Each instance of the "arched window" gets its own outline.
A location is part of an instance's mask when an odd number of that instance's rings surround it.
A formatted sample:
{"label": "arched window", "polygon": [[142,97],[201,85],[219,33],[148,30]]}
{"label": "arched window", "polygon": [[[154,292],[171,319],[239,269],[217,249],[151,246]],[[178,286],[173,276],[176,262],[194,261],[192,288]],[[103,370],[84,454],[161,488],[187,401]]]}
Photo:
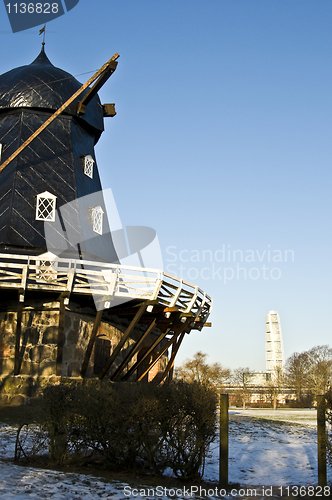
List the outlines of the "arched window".
{"label": "arched window", "polygon": [[36,220],[54,222],[55,220],[56,196],[47,191],[44,192],[37,195],[36,212]]}

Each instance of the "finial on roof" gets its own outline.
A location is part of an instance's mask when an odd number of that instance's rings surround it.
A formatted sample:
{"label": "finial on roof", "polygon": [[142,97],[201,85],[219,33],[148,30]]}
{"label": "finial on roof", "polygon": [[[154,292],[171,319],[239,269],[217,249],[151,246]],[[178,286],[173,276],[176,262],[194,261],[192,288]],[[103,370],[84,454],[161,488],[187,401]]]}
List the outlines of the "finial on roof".
{"label": "finial on roof", "polygon": [[45,42],[46,26],[46,22],[45,24],[39,31],[39,35],[43,34],[42,51],[43,52],[45,52]]}

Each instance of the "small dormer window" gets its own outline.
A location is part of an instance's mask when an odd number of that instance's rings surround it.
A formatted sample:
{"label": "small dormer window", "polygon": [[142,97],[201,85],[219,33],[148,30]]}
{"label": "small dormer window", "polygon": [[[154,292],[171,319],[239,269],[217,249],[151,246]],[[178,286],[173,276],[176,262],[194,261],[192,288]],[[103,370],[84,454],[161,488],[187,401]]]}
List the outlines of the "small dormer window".
{"label": "small dormer window", "polygon": [[100,206],[96,206],[98,207],[93,208],[93,231],[101,235],[102,235],[103,221],[103,216],[104,212]]}
{"label": "small dormer window", "polygon": [[47,191],[44,192],[37,195],[36,212],[36,220],[54,222],[55,220],[56,196]]}
{"label": "small dormer window", "polygon": [[83,162],[84,174],[91,178],[92,180],[93,176],[93,167],[95,162],[91,155],[85,155],[83,158]]}

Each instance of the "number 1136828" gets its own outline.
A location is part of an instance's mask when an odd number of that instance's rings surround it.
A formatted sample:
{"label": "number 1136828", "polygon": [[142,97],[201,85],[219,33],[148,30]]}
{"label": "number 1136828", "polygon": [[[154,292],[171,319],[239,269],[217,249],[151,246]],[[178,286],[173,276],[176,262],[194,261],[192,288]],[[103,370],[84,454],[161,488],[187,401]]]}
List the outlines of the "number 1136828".
{"label": "number 1136828", "polygon": [[5,5],[8,11],[8,14],[54,14],[58,13],[59,9],[59,5],[57,2],[51,3],[38,3],[40,2],[35,3],[29,2],[31,3],[9,3]]}

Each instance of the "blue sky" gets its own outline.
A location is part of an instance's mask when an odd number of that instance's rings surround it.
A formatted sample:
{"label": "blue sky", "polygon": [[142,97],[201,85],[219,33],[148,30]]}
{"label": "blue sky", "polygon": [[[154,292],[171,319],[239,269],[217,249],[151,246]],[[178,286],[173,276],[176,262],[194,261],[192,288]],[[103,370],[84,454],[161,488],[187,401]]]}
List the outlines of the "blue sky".
{"label": "blue sky", "polygon": [[[149,226],[156,229],[162,249],[165,268],[198,285],[214,299],[212,327],[187,335],[178,355],[179,363],[199,350],[208,353],[210,362],[218,361],[231,368],[246,366],[258,370],[265,370],[265,314],[276,309],[280,314],[286,357],[317,345],[330,344],[331,276],[331,226],[332,34],[331,27],[332,5],[329,0],[166,0],[97,0],[80,0],[78,7],[47,25],[46,52],[52,63],[76,75],[97,69],[117,51],[120,55],[118,69],[100,92],[102,102],[116,102],[117,116],[106,120],[106,129],[96,148],[98,164],[104,188],[112,188],[123,224]],[[0,32],[3,55],[0,72],[31,62],[39,52],[42,40],[37,28],[12,35],[3,5]],[[90,75],[77,77],[84,83]],[[221,262],[224,249],[227,262]]]}

